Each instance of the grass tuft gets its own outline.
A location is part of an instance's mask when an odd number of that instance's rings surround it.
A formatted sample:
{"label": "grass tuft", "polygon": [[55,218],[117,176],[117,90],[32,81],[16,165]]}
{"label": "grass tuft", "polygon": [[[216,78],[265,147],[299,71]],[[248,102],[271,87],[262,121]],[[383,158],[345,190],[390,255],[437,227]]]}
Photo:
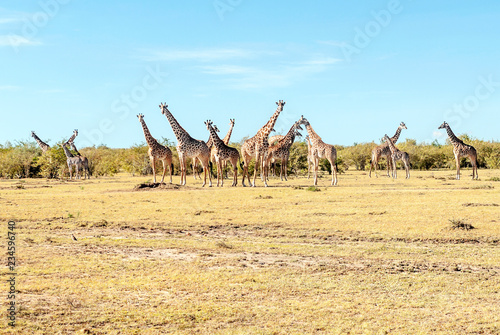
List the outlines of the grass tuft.
{"label": "grass tuft", "polygon": [[311,186],[307,188],[306,191],[318,192],[322,190],[319,187],[315,186]]}
{"label": "grass tuft", "polygon": [[451,226],[450,228],[453,229],[470,230],[475,229],[475,227],[461,219],[449,219]]}
{"label": "grass tuft", "polygon": [[225,249],[233,249],[233,246],[224,242],[225,241],[218,241],[216,244],[217,247]]}

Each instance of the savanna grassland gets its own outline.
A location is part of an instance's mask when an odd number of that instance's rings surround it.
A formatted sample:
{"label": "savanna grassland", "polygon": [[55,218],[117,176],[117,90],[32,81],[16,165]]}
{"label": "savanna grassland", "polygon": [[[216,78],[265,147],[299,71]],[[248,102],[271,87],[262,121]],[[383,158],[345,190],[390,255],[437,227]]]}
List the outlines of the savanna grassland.
{"label": "savanna grassland", "polygon": [[200,181],[188,176],[188,186],[167,185],[159,188],[134,190],[135,186],[152,179],[121,174],[116,176],[74,181],[46,179],[0,180],[2,236],[6,236],[8,220],[15,220],[17,225],[17,295],[18,311],[16,329],[7,326],[6,299],[3,293],[0,333],[23,334],[265,334],[365,334],[500,334],[500,170],[479,170],[480,181],[469,180],[470,169],[462,169],[462,180],[454,180],[454,170],[412,171],[412,179],[368,178],[366,172],[348,170],[339,176],[339,187],[330,187],[327,175],[320,179],[318,188],[309,188],[313,180],[302,177],[284,182],[271,178],[269,188],[263,188],[260,179],[256,188],[231,187],[229,182],[222,188],[202,188]]}

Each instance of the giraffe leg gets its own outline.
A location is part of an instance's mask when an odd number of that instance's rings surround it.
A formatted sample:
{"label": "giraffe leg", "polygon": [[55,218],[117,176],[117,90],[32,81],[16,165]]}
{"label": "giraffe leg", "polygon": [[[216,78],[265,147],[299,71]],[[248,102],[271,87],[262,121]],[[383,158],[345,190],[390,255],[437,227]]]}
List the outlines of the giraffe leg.
{"label": "giraffe leg", "polygon": [[185,185],[186,183],[186,172],[187,166],[186,157],[185,159],[184,155],[180,155],[179,158],[180,163],[181,175],[180,185]]}
{"label": "giraffe leg", "polygon": [[397,179],[397,168],[395,158],[392,159],[392,164],[393,178],[396,179]]}
{"label": "giraffe leg", "polygon": [[233,167],[233,182],[232,186],[237,186],[237,178],[238,180],[237,173],[237,160],[234,160],[234,162],[232,161],[231,163]]}
{"label": "giraffe leg", "polygon": [[251,187],[255,187],[256,178],[257,174],[257,171],[259,168],[260,159],[259,161],[259,155],[257,155],[255,160],[254,171],[253,183],[250,183],[250,180],[249,182]]}
{"label": "giraffe leg", "polygon": [[164,181],[164,179],[166,172],[167,165],[165,159],[162,160],[163,169],[163,173],[162,178],[160,183],[163,183]]}
{"label": "giraffe leg", "polygon": [[456,170],[457,168],[456,175],[456,179],[459,180],[460,178],[460,157],[459,155],[455,155],[456,165]]}
{"label": "giraffe leg", "polygon": [[223,162],[219,160],[218,173],[218,180],[220,175],[221,184],[221,187],[223,187],[224,178],[223,177]]}
{"label": "giraffe leg", "polygon": [[170,182],[170,184],[172,184],[172,180],[173,168],[173,164],[171,159],[167,162],[169,166]]}
{"label": "giraffe leg", "polygon": [[314,160],[313,169],[314,167],[314,186],[317,186],[318,173],[319,163],[319,159],[317,156]]}
{"label": "giraffe leg", "polygon": [[338,182],[337,177],[337,170],[336,159],[332,159],[331,163],[330,161],[332,172],[332,186],[336,186]]}
{"label": "giraffe leg", "polygon": [[153,181],[155,185],[156,183],[156,176],[155,169],[156,161],[155,157],[150,157],[151,164],[153,173]]}
{"label": "giraffe leg", "polygon": [[269,170],[265,163],[264,163],[267,157],[267,156],[265,153],[262,159],[261,170],[263,171],[264,175],[264,186],[267,187],[268,187],[267,180],[268,182],[268,176]]}

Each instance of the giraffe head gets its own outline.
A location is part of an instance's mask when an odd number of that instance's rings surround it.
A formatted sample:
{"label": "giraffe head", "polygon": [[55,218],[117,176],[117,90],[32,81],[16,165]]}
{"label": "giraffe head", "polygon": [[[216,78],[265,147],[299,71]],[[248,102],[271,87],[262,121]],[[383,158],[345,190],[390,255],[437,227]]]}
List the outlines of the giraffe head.
{"label": "giraffe head", "polygon": [[34,131],[31,131],[31,136],[33,137],[37,136],[36,135]]}
{"label": "giraffe head", "polygon": [[407,128],[404,122],[401,122],[399,126],[401,129],[407,129]]}
{"label": "giraffe head", "polygon": [[230,127],[234,127],[235,123],[235,119],[230,119],[230,124],[229,122]]}
{"label": "giraffe head", "polygon": [[137,116],[140,122],[141,121],[142,123],[144,116],[143,114],[138,114]]}
{"label": "giraffe head", "polygon": [[301,124],[307,127],[309,125],[310,125],[309,121],[302,115],[300,119],[299,120],[300,124]]}
{"label": "giraffe head", "polygon": [[438,128],[439,129],[444,129],[449,126],[445,120]]}
{"label": "giraffe head", "polygon": [[73,134],[74,137],[73,137],[69,139],[67,143],[69,144],[74,142],[74,138],[76,138],[78,135],[78,130],[76,129],[74,129]]}
{"label": "giraffe head", "polygon": [[383,138],[383,141],[390,141],[390,139],[388,135],[386,133]]}
{"label": "giraffe head", "polygon": [[302,136],[302,134],[297,130],[295,130],[295,136],[303,137]]}
{"label": "giraffe head", "polygon": [[[210,132],[210,128],[213,124],[214,123],[210,120],[208,120],[203,123],[206,125],[208,131],[209,130]],[[215,127],[217,126],[213,127],[215,131]]]}
{"label": "giraffe head", "polygon": [[161,103],[159,106],[159,107],[161,110],[162,114],[167,115],[167,112],[169,112],[168,107],[169,106],[165,103]]}
{"label": "giraffe head", "polygon": [[284,106],[286,102],[282,101],[284,100],[280,100],[277,102],[275,103],[277,104],[279,109],[280,109],[280,113],[282,111]]}

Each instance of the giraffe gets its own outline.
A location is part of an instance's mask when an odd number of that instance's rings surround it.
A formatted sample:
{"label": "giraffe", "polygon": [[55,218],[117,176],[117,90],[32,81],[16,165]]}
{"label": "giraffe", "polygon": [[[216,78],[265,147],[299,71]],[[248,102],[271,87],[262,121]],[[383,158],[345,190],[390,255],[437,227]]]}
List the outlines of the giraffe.
{"label": "giraffe", "polygon": [[[207,174],[209,166],[210,152],[205,142],[201,140],[197,140],[192,138],[185,129],[181,126],[168,109],[168,105],[162,102],[159,106],[162,112],[167,118],[172,128],[178,142],[177,147],[181,171],[181,185],[186,185],[187,158],[193,158],[194,160],[198,159],[201,163],[204,171],[204,177],[203,186],[206,185]],[[209,180],[209,186],[212,186],[211,174],[208,172]]]}
{"label": "giraffe", "polygon": [[33,132],[32,130],[31,135],[35,140],[41,149],[43,153],[47,152],[50,148],[50,146],[44,142],[36,135],[34,131]]}
{"label": "giraffe", "polygon": [[399,159],[400,160],[404,163],[406,174],[406,179],[410,179],[410,174],[409,170],[410,166],[410,161],[409,154],[406,152],[400,151],[394,144],[387,134],[386,133],[383,139],[386,141],[391,153],[392,169],[392,176],[395,180],[397,177],[397,167],[396,163]]}
{"label": "giraffe", "polygon": [[[270,147],[276,144],[286,136],[283,135],[273,135],[275,136],[270,136],[268,140],[269,146]],[[271,172],[273,177],[274,175],[275,177],[275,160],[274,158],[270,160],[270,165],[267,166],[267,167]]]}
{"label": "giraffe", "polygon": [[[210,164],[210,173],[212,173],[212,162],[215,162],[215,159],[212,153],[213,145],[210,135],[206,143],[209,150],[211,152],[210,157],[209,166]],[[200,171],[199,173],[198,166],[197,162],[194,158],[191,166],[193,171],[193,176],[196,181],[197,177],[201,180]],[[220,131],[215,124],[214,128],[216,132],[220,132]]]}
{"label": "giraffe", "polygon": [[[232,133],[235,123],[235,119],[230,119],[229,128],[229,129],[226,135],[222,141],[225,143],[223,144],[229,145],[229,143]],[[223,169],[225,172],[225,176],[226,180],[228,178],[227,173],[227,161],[226,159],[223,163]]]}
{"label": "giraffe", "polygon": [[235,119],[230,119],[230,124],[229,122],[230,127],[226,135],[222,140],[224,143],[224,144],[228,145],[230,140],[235,123]]}
{"label": "giraffe", "polygon": [[[276,103],[278,106],[275,112],[267,123],[258,131],[256,135],[244,142],[241,148],[241,152],[243,159],[243,164],[244,162],[242,185],[246,186],[244,182],[246,176],[251,187],[256,187],[255,180],[256,182],[257,171],[260,167],[264,180],[264,184],[267,188],[267,178],[264,163],[266,161],[269,146],[268,139],[270,133],[273,129],[277,119],[283,108],[286,102],[280,100]],[[250,182],[250,177],[248,171],[249,164],[253,157],[255,158],[255,162],[253,183]]]}
{"label": "giraffe", "polygon": [[75,168],[75,175],[76,173],[75,179],[80,179],[80,175],[79,172],[81,169],[81,165],[82,163],[80,158],[73,155],[66,146],[68,142],[66,142],[61,145],[67,158],[67,165],[69,170],[70,178],[71,181],[72,177],[72,171],[73,165]]}
{"label": "giraffe", "polygon": [[319,135],[315,132],[310,124],[307,119],[302,117],[302,122],[306,127],[309,137],[311,144],[311,151],[313,163],[314,173],[314,185],[317,186],[317,178],[319,166],[319,158],[326,158],[330,162],[332,173],[332,180],[331,185],[335,186],[338,182],[337,177],[337,163],[336,165],[337,153],[335,147],[332,145],[324,143]]}
{"label": "giraffe", "polygon": [[[389,170],[391,162],[390,158],[391,154],[390,150],[387,144],[385,142],[380,145],[376,147],[372,150],[372,158],[370,162],[371,166],[370,165],[369,177],[371,177],[371,172],[374,167],[376,177],[377,175],[377,168],[378,162],[381,156],[385,157],[387,161],[387,176],[389,176]],[[392,143],[396,143],[400,136],[402,129],[407,129],[407,128],[404,122],[401,122],[396,131],[395,135],[391,139]]]}
{"label": "giraffe", "polygon": [[302,136],[298,131],[298,129],[302,130],[302,126],[301,128],[300,125],[303,121],[302,116],[301,119],[294,123],[288,132],[277,144],[273,145],[268,148],[268,156],[265,164],[267,166],[273,161],[277,159],[281,159],[280,178],[282,182],[284,177],[287,182],[287,167],[289,156],[289,152],[290,148],[294,142],[296,136]]}
{"label": "giraffe", "polygon": [[221,186],[222,188],[224,179],[223,176],[222,163],[228,159],[232,164],[234,173],[232,186],[237,186],[237,164],[240,159],[240,155],[237,149],[228,146],[218,137],[217,133],[214,128],[212,121],[208,120],[205,123],[210,134],[213,145],[212,151],[214,155],[215,161],[217,165],[217,188],[219,185],[219,178],[221,181]]}
{"label": "giraffe", "polygon": [[162,178],[160,183],[163,183],[166,172],[167,165],[169,167],[170,173],[170,184],[172,184],[172,175],[173,169],[172,158],[172,154],[171,149],[167,147],[160,144],[151,134],[144,120],[144,114],[138,114],[137,116],[142,126],[145,138],[149,148],[148,151],[148,156],[149,156],[153,172],[153,181],[156,185],[156,172],[155,170],[156,160],[162,160],[163,170]]}
{"label": "giraffe", "polygon": [[477,166],[477,150],[472,146],[466,144],[455,135],[446,121],[437,129],[446,129],[449,138],[453,146],[453,151],[455,158],[457,171],[456,175],[456,179],[459,180],[460,178],[460,157],[467,157],[471,160],[472,168],[472,179],[478,179]]}
{"label": "giraffe", "polygon": [[75,139],[78,134],[78,130],[76,128],[73,132],[72,136],[65,142],[65,145],[70,145],[75,152],[77,156],[81,160],[81,164],[80,166],[84,173],[85,179],[90,178],[90,173],[88,159],[80,154],[75,145],[74,142]]}
{"label": "giraffe", "polygon": [[310,177],[310,169],[313,164],[312,148],[310,140],[309,135],[306,135],[305,140],[306,138],[308,149],[307,159],[308,167],[308,180]]}

